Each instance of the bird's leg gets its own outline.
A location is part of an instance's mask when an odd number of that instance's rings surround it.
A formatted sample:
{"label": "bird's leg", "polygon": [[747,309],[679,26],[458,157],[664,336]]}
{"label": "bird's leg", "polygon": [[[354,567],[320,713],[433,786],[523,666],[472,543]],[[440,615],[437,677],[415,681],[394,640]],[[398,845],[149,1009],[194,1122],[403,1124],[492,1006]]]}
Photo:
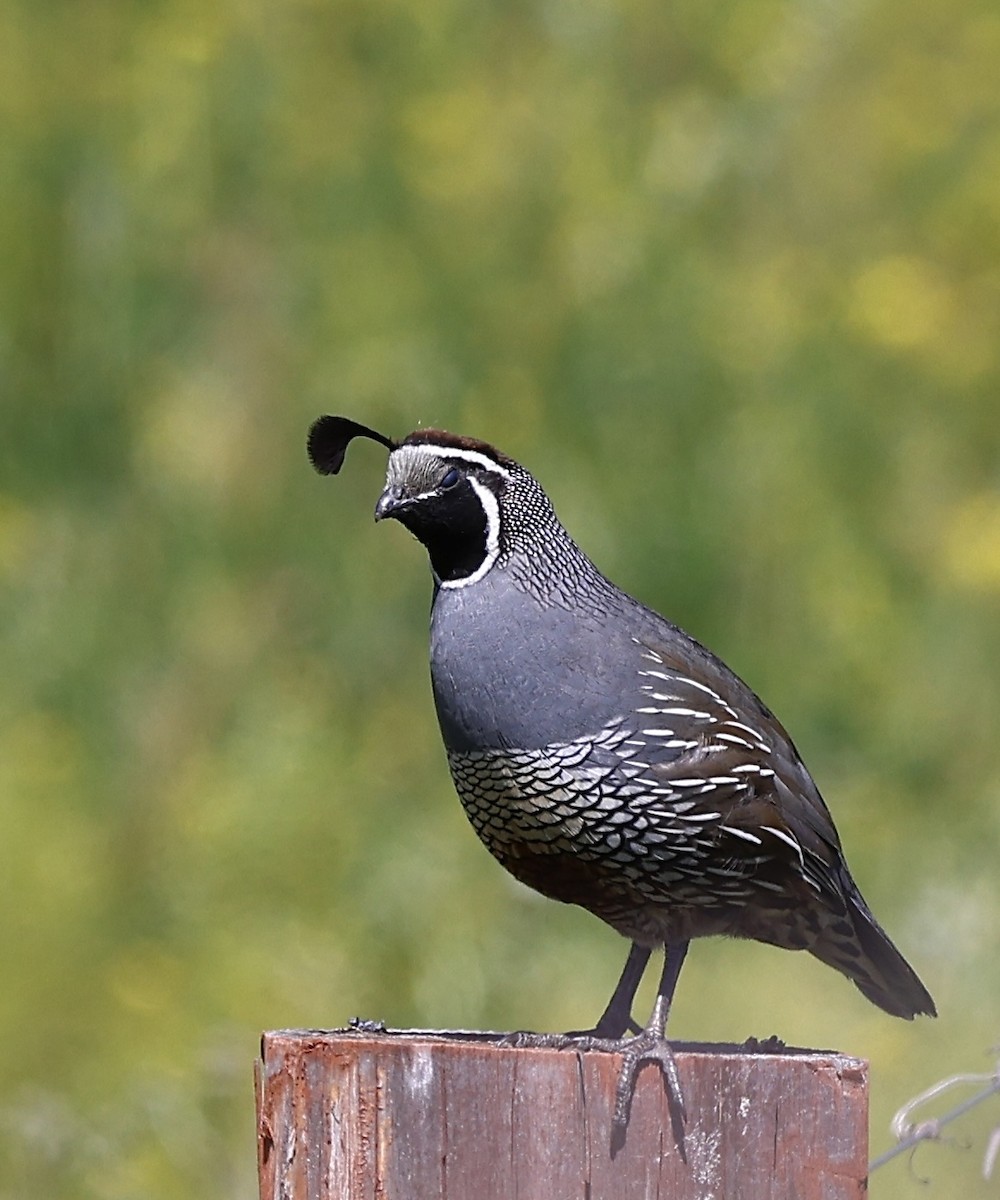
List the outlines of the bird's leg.
{"label": "bird's leg", "polygon": [[565,1036],[577,1038],[592,1036],[598,1038],[620,1038],[630,1030],[638,1034],[640,1028],[632,1017],[632,1004],[651,954],[650,949],[633,942],[620,978],[605,1011],[592,1029],[572,1032]]}
{"label": "bird's leg", "polygon": [[623,1130],[627,1124],[637,1076],[643,1063],[653,1061],[660,1063],[669,1100],[683,1122],[687,1117],[675,1061],[670,1045],[665,1036],[665,1028],[676,984],[688,947],[688,941],[666,944],[664,962],[656,999],[650,1018],[642,1032],[633,1038],[622,1041],[619,1048],[624,1056],[617,1088],[613,1124]]}
{"label": "bird's leg", "polygon": [[630,1014],[631,1002],[650,954],[648,950],[634,943],[615,992],[595,1031],[576,1034],[545,1034],[517,1033],[504,1038],[504,1043],[511,1046],[620,1052],[623,1059],[617,1087],[613,1124],[621,1132],[627,1126],[637,1075],[645,1062],[659,1062],[676,1129],[682,1129],[686,1111],[675,1061],[665,1034],[665,1028],[678,978],[689,944],[686,940],[665,945],[664,963],[651,1016],[645,1027],[634,1037],[622,1037],[632,1017],[624,1018],[626,1003]]}
{"label": "bird's leg", "polygon": [[640,1028],[632,1018],[631,1009],[634,998],[651,953],[650,949],[633,942],[620,978],[606,1009],[593,1029],[560,1033],[538,1033],[523,1031],[512,1033],[502,1039],[502,1044],[517,1047],[560,1049],[617,1048],[627,1031],[640,1032]]}
{"label": "bird's leg", "polygon": [[[628,1121],[637,1075],[645,1062],[659,1062],[662,1071],[675,1131],[681,1139],[686,1112],[675,1061],[665,1031],[674,991],[688,947],[688,940],[666,944],[664,963],[651,1016],[645,1027],[633,1037],[622,1036],[632,1017],[624,1018],[626,1003],[630,1014],[631,1002],[650,954],[647,949],[633,944],[618,986],[595,1031],[576,1034],[551,1034],[515,1033],[504,1038],[501,1044],[517,1047],[587,1050],[621,1053],[622,1061],[617,1087],[613,1121],[618,1137],[623,1137]],[[605,1031],[619,1031],[609,1036]]]}

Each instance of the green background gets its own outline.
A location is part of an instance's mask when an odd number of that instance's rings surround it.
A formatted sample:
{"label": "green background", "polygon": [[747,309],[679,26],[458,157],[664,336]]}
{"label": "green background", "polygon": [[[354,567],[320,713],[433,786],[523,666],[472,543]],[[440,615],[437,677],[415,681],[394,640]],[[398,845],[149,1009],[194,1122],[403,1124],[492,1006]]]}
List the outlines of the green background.
{"label": "green background", "polygon": [[[430,582],[422,550],[398,526],[372,527],[385,454],[359,443],[336,482],[313,476],[303,452],[306,427],[322,411],[342,412],[396,435],[434,424],[494,441],[537,473],[575,537],[615,580],[710,644],[753,684],[789,728],[828,799],[864,894],[936,996],[939,1020],[893,1021],[814,959],[751,944],[697,943],[682,977],[670,1030],[678,1038],[733,1040],[779,1033],[792,1044],[835,1047],[872,1059],[872,1153],[889,1146],[888,1117],[912,1094],[952,1071],[990,1071],[1000,1028],[1000,23],[995,0],[292,0],[0,1],[0,1198],[250,1197],[255,1191],[251,1067],[262,1028],[339,1025],[356,1012],[398,1025],[569,1028],[593,1022],[609,995],[627,946],[589,915],[540,900],[511,882],[478,844],[450,787],[430,700],[425,645]],[[997,1195],[978,1175],[997,1101],[962,1120],[958,1142],[922,1148],[912,1174],[900,1159],[873,1177],[872,1196]]]}

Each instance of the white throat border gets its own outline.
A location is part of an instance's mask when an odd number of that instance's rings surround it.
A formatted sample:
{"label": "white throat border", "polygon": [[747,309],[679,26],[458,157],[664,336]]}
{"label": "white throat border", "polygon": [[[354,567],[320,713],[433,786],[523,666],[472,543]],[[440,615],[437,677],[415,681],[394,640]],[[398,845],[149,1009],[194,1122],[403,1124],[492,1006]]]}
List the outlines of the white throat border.
{"label": "white throat border", "polygon": [[486,518],[486,552],[483,560],[479,567],[469,575],[453,580],[441,580],[435,576],[436,581],[441,588],[450,589],[457,589],[473,585],[483,579],[495,563],[499,555],[500,512],[497,498],[489,488],[470,475],[467,479],[480,501]]}

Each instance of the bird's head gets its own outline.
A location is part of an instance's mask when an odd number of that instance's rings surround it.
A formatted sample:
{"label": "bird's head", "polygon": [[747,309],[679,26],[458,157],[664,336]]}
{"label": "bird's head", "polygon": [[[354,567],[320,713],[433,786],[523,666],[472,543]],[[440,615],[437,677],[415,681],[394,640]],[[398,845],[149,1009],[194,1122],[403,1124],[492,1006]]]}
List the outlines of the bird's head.
{"label": "bird's head", "polygon": [[308,448],[311,461],[318,472],[335,475],[340,469],[349,443],[355,436],[369,437],[390,449],[385,487],[375,507],[375,519],[395,518],[426,546],[435,576],[442,587],[460,587],[478,582],[512,546],[513,530],[507,500],[514,491],[522,498],[516,509],[522,531],[526,515],[552,513],[544,494],[529,474],[514,461],[485,442],[435,429],[417,430],[399,442],[343,417],[323,416],[310,429]]}

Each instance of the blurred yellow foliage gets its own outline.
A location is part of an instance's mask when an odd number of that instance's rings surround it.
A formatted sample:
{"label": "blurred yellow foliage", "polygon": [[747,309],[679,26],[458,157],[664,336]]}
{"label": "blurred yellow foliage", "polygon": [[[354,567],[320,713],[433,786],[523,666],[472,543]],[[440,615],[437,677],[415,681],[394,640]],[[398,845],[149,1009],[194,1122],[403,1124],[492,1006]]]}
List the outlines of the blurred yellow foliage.
{"label": "blurred yellow foliage", "polygon": [[1000,488],[986,492],[976,493],[963,498],[951,515],[943,545],[942,566],[947,577],[957,585],[973,590],[1000,593]]}
{"label": "blurred yellow foliage", "polygon": [[894,255],[881,259],[863,270],[854,281],[852,315],[859,326],[876,342],[896,350],[919,346],[947,332],[952,319],[953,299],[950,290],[937,276],[929,264],[912,256]]}

